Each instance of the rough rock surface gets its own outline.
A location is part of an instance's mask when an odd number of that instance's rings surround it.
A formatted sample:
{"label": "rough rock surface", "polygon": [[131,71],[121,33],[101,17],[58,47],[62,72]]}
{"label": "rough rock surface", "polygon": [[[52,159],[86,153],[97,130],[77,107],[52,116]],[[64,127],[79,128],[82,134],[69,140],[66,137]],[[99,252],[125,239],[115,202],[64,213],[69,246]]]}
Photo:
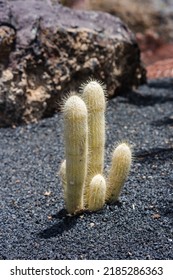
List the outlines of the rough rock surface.
{"label": "rough rock surface", "polygon": [[132,31],[136,33],[136,37],[141,53],[141,59],[144,64],[146,68],[147,74],[148,79],[154,78],[173,77],[173,71],[171,59],[173,59],[173,0],[145,0],[147,1],[139,0],[109,0],[105,1],[101,0],[58,0],[65,5],[66,5],[75,9],[96,10],[101,10],[120,17],[131,29]]}
{"label": "rough rock surface", "polygon": [[79,84],[89,78],[87,77],[93,77],[102,80],[106,85],[110,96],[112,96],[121,90],[137,86],[145,81],[145,71],[140,61],[140,54],[139,49],[133,34],[121,20],[110,15],[100,12],[86,12],[76,11],[62,6],[55,1],[50,1],[32,0],[28,1],[16,0],[0,1],[0,34],[1,38],[0,45],[0,127],[4,126],[35,121],[43,117],[51,115],[57,108],[57,101],[62,95],[67,93],[71,90],[78,89]]}
{"label": "rough rock surface", "polygon": [[129,25],[131,29],[135,32],[140,32],[144,33],[146,30],[151,29],[156,32],[160,36],[166,40],[173,40],[173,28],[172,30],[173,22],[173,0],[144,0],[146,1],[140,0],[109,0],[105,1],[101,0],[59,0],[64,4],[75,8],[97,10],[101,10],[110,13],[119,17],[127,24]]}

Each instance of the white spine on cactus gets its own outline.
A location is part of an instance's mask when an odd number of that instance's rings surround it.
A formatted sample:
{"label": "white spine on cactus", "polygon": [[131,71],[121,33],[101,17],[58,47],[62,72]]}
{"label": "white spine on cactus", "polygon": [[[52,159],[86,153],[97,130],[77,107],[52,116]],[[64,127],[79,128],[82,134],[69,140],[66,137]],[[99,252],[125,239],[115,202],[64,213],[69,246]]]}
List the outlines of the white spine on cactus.
{"label": "white spine on cactus", "polygon": [[91,181],[89,191],[88,209],[91,211],[96,211],[101,209],[102,208],[103,208],[105,202],[106,188],[106,182],[103,176],[99,174],[95,175]]}
{"label": "white spine on cactus", "polygon": [[84,183],[86,178],[87,166],[88,141],[88,136],[87,113],[87,109],[85,104],[81,98],[76,95],[73,95],[69,98],[68,98],[64,106],[64,132],[65,144],[66,166],[66,177],[67,183],[66,192],[66,197],[65,199],[67,211],[68,213],[73,214],[83,209],[84,206],[83,203]]}
{"label": "white spine on cactus", "polygon": [[[59,173],[62,183],[63,187],[64,195],[65,200],[66,200],[66,199],[67,195],[66,193],[67,187],[66,171],[66,160],[64,160],[61,165],[60,168]],[[65,205],[66,203],[67,202],[65,201]]]}
{"label": "white spine on cactus", "polygon": [[118,145],[115,149],[113,153],[111,169],[110,170],[107,182],[107,192],[106,196],[107,198],[106,200],[111,203],[113,203],[117,201],[122,188],[129,173],[131,165],[132,159],[132,153],[130,148],[128,144],[124,143]]}

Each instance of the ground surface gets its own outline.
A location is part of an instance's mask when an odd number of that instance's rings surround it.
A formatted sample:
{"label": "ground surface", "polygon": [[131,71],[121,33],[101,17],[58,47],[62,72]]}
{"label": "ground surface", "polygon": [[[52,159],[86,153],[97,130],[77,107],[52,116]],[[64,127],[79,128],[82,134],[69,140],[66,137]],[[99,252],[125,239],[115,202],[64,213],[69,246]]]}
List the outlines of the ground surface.
{"label": "ground surface", "polygon": [[43,120],[36,124],[15,128],[0,129],[0,219],[0,259],[7,259],[173,259],[173,253],[173,129],[173,80],[163,80],[161,81],[151,81],[148,86],[142,86],[135,92],[109,101],[107,111],[106,168],[109,164],[111,151],[115,141],[126,139],[134,145],[134,161],[131,173],[125,185],[118,205],[106,205],[102,211],[90,214],[86,213],[78,217],[69,217],[65,215],[60,179],[55,175],[64,156],[62,132],[62,117],[60,113],[52,118]]}

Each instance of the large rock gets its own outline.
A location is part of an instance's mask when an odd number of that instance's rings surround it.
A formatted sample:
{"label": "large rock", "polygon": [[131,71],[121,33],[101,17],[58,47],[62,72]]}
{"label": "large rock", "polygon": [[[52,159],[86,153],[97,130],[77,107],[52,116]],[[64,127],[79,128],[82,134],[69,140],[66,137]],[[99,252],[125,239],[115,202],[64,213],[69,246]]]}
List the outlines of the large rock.
{"label": "large rock", "polygon": [[[172,77],[171,68],[165,64],[168,62],[163,62],[164,66],[163,68],[161,60],[168,59],[173,59],[173,0],[145,0],[147,1],[139,0],[109,0],[105,1],[101,0],[59,0],[63,4],[75,9],[96,10],[100,10],[114,15],[119,17],[130,27],[132,31],[136,33],[136,37],[139,47],[141,51],[141,59],[146,67],[147,73],[148,78],[158,77],[160,78],[166,76]],[[151,66],[151,64],[155,64],[156,60],[160,62],[156,65]],[[58,0],[51,0],[56,1]]]}
{"label": "large rock", "polygon": [[102,10],[102,11],[110,13],[119,17],[135,32],[140,32],[144,33],[146,30],[150,29],[155,32],[163,39],[167,41],[173,39],[173,0],[112,0],[105,0],[107,1],[101,0],[59,0],[65,5],[70,6],[74,8],[97,10]]}
{"label": "large rock", "polygon": [[25,1],[19,0],[9,0],[8,2],[4,0],[0,4],[0,34],[1,38],[0,45],[0,127],[10,125],[36,121],[43,117],[52,115],[57,108],[57,104],[61,97],[66,94],[71,90],[77,90],[80,84],[90,77],[101,80],[106,84],[109,96],[113,96],[120,91],[137,86],[145,81],[145,71],[140,61],[140,54],[139,49],[133,34],[121,20],[108,14],[100,12],[87,12],[75,11],[64,7],[56,2],[36,0]]}

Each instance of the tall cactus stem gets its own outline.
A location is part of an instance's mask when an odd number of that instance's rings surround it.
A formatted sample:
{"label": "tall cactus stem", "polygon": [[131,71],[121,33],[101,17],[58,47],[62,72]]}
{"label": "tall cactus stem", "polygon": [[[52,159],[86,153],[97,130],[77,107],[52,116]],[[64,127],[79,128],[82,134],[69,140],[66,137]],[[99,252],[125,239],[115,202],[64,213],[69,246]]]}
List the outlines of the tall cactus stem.
{"label": "tall cactus stem", "polygon": [[86,106],[82,99],[76,95],[72,95],[66,102],[63,109],[64,115],[64,131],[65,145],[66,167],[66,178],[67,182],[66,191],[66,197],[65,199],[67,212],[70,214],[73,214],[83,209],[84,208],[83,197],[84,189],[84,185],[86,177],[87,167],[88,140],[87,110]]}
{"label": "tall cactus stem", "polygon": [[82,97],[86,105],[88,112],[88,151],[89,149],[88,162],[87,176],[86,187],[86,194],[87,194],[90,182],[93,177],[97,174],[102,174],[104,166],[104,159],[105,137],[105,112],[106,106],[105,95],[104,90],[100,83],[96,81],[91,81],[83,87]]}

